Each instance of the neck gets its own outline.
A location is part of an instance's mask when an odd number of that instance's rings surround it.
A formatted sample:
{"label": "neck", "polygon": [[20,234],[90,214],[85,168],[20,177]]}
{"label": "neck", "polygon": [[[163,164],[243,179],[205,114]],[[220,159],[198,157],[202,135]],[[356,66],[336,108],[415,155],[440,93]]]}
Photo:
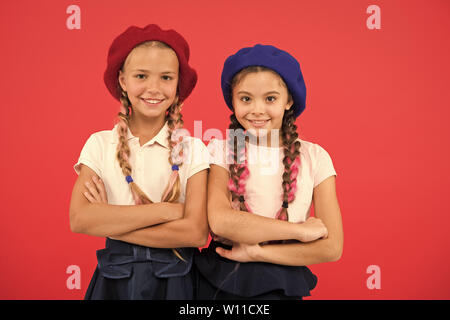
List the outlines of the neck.
{"label": "neck", "polygon": [[137,117],[132,114],[129,121],[129,127],[131,132],[134,136],[139,138],[141,145],[145,144],[148,141],[155,137],[165,124],[165,116],[155,119],[142,119]]}
{"label": "neck", "polygon": [[283,147],[283,143],[280,130],[269,130],[266,135],[259,136],[257,135],[253,135],[251,132],[247,131],[248,137],[247,141],[251,144],[255,146],[260,146],[278,148]]}

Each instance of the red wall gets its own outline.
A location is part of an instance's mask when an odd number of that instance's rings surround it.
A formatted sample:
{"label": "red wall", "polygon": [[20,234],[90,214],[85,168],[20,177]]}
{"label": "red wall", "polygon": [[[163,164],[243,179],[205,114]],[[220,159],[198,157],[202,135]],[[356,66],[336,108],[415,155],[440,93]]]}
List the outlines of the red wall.
{"label": "red wall", "polygon": [[[307,86],[307,108],[298,121],[300,136],[323,146],[331,155],[338,175],[337,187],[344,223],[345,243],[343,256],[339,262],[310,266],[320,279],[310,299],[450,299],[450,291],[448,230],[450,221],[449,182],[450,93],[449,86],[450,61],[449,22],[450,2],[446,0],[398,1],[319,1],[265,0],[125,1],[107,0],[85,1],[16,0],[1,2],[1,115],[0,136],[2,155],[0,159],[1,192],[0,239],[0,299],[81,299],[96,265],[95,253],[104,243],[103,239],[72,233],[69,228],[68,211],[72,188],[77,176],[72,168],[88,136],[93,132],[112,128],[119,105],[108,93],[102,81],[107,51],[112,39],[130,25],[144,26],[155,22],[165,29],[174,28],[185,36],[191,46],[191,61],[199,75],[198,85],[183,107],[186,127],[193,132],[194,120],[202,120],[203,131],[209,128],[224,129],[228,124],[228,112],[220,92],[220,73],[225,58],[242,47],[258,43],[273,44],[291,53],[300,61]],[[81,29],[68,30],[66,23],[71,14],[65,11],[73,3],[81,8]],[[66,282],[70,275],[66,271],[73,264],[81,269],[81,289],[68,289]],[[381,29],[369,29],[365,21],[373,14],[365,12],[371,4],[380,7]],[[367,268],[372,265],[379,266],[381,288],[369,289]]]}

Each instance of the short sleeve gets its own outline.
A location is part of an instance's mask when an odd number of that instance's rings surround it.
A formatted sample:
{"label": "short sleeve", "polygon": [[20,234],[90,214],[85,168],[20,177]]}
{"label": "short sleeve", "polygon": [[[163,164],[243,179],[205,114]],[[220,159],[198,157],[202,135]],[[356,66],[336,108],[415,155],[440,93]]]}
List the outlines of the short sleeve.
{"label": "short sleeve", "polygon": [[95,134],[92,134],[88,139],[85,144],[82,150],[78,162],[74,166],[75,171],[79,176],[81,169],[81,164],[88,166],[91,169],[99,176],[101,176],[101,148],[100,143],[97,138]]}
{"label": "short sleeve", "polygon": [[208,145],[208,149],[210,156],[210,164],[212,164],[220,166],[224,168],[228,171],[229,170],[228,166],[226,162],[226,155],[225,140],[212,139],[209,143]]}
{"label": "short sleeve", "polygon": [[191,161],[189,171],[187,177],[188,178],[201,171],[209,168],[209,164],[210,156],[207,148],[201,140],[197,138],[191,138]]}
{"label": "short sleeve", "polygon": [[329,177],[337,174],[334,168],[332,160],[330,156],[327,151],[320,146],[316,145],[318,147],[317,156],[317,164],[314,176],[314,187],[315,187],[325,180],[325,179]]}

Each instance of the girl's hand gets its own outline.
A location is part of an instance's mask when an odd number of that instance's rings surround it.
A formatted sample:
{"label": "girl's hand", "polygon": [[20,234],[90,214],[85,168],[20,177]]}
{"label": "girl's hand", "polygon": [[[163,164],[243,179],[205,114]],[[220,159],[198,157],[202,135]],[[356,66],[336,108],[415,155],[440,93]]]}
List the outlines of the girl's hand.
{"label": "girl's hand", "polygon": [[93,176],[91,182],[86,182],[85,185],[87,189],[87,191],[83,193],[88,200],[88,201],[92,203],[108,203],[107,198],[106,190],[104,185],[101,179],[95,176]]}
{"label": "girl's hand", "polygon": [[240,262],[248,262],[257,261],[257,253],[260,248],[260,244],[250,245],[239,243],[234,243],[232,248],[233,249],[229,250],[219,247],[216,248],[216,252],[221,256],[228,259]]}
{"label": "girl's hand", "polygon": [[300,242],[310,242],[321,238],[326,239],[328,236],[328,231],[326,227],[323,223],[321,219],[312,217],[309,217],[306,221],[298,225],[301,227],[301,234],[299,238]]}

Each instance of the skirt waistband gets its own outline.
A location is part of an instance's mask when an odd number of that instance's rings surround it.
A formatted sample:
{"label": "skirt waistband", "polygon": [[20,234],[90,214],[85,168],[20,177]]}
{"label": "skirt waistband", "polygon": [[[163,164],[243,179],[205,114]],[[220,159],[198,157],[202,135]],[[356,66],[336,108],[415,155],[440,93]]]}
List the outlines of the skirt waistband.
{"label": "skirt waistband", "polygon": [[153,272],[156,277],[163,278],[186,275],[191,270],[193,258],[195,248],[176,248],[177,252],[183,257],[184,261],[179,259],[171,249],[146,247],[107,238],[105,248],[97,251],[97,258],[99,271],[105,278],[119,279],[126,278],[131,276],[134,263],[150,262],[152,266]]}

